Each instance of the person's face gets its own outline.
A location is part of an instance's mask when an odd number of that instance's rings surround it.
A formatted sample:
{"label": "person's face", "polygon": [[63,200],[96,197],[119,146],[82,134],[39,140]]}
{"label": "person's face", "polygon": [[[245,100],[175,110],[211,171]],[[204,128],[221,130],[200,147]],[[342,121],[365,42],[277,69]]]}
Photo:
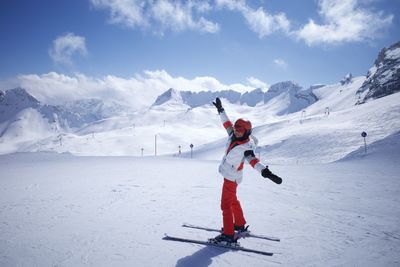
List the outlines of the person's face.
{"label": "person's face", "polygon": [[245,133],[245,129],[241,127],[234,127],[233,129],[235,137],[239,138],[243,137]]}

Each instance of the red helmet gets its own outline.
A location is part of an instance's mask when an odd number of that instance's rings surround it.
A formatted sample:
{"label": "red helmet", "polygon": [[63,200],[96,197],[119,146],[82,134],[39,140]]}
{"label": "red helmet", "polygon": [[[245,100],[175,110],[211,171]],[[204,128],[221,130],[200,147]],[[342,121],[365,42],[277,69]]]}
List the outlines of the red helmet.
{"label": "red helmet", "polygon": [[252,125],[250,121],[242,118],[240,118],[235,122],[234,126],[233,126],[236,131],[245,133],[246,136],[249,136],[251,134],[252,130]]}

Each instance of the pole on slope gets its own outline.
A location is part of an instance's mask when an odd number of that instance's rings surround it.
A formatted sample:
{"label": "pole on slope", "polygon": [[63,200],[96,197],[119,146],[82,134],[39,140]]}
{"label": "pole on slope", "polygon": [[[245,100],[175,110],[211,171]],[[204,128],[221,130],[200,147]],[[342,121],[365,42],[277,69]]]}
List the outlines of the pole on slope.
{"label": "pole on slope", "polygon": [[191,152],[191,158],[193,158],[193,149],[194,145],[192,144],[190,144]]}
{"label": "pole on slope", "polygon": [[303,110],[301,114],[300,124],[302,124],[304,119],[306,118],[306,110]]}
{"label": "pole on slope", "polygon": [[366,138],[367,134],[364,130],[361,134],[361,135],[364,139],[364,145],[365,155],[367,153],[367,149]]}

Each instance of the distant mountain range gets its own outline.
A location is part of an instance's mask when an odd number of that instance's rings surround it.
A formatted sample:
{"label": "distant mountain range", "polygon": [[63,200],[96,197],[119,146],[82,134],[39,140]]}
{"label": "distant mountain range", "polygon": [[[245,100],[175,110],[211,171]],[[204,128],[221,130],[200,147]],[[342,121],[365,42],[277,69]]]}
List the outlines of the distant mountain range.
{"label": "distant mountain range", "polygon": [[[210,104],[217,96],[233,104],[246,105],[252,107],[259,105],[273,105],[279,102],[280,106],[276,108],[276,115],[284,115],[302,110],[319,100],[313,91],[324,85],[312,86],[306,90],[291,80],[272,85],[266,92],[259,88],[249,92],[243,93],[232,90],[194,92],[175,89],[171,88],[157,97],[152,107],[167,105],[185,105],[189,108],[194,108]],[[0,90],[0,123],[10,119],[24,109],[31,108],[36,110],[51,123],[57,122],[63,128],[78,128],[95,121],[130,112],[129,107],[125,107],[115,103],[106,104],[100,99],[84,99],[56,106],[41,103],[23,88],[15,88],[4,92]],[[362,104],[369,100],[382,97],[400,91],[400,41],[388,48],[383,48],[367,74],[366,80],[357,92],[359,100],[354,104]],[[347,74],[342,83],[350,83],[353,75]]]}
{"label": "distant mountain range", "polygon": [[[209,104],[217,97],[223,98],[232,103],[254,107],[261,104],[272,104],[277,97],[286,98],[286,105],[281,107],[277,115],[283,115],[299,111],[319,100],[312,90],[318,89],[324,85],[316,85],[306,89],[291,81],[286,81],[272,85],[266,92],[261,89],[256,89],[250,92],[242,93],[232,90],[225,90],[216,92],[204,91],[196,93],[189,91],[181,91],[171,88],[158,97],[152,106],[160,106],[166,104],[184,104],[192,108]],[[358,100],[354,104],[362,104],[370,100],[386,96],[400,91],[400,41],[387,48],[383,48],[380,52],[372,67],[368,71],[366,78],[364,82],[357,92]],[[340,82],[342,85],[351,83],[353,76],[349,72]]]}
{"label": "distant mountain range", "polygon": [[[220,97],[233,104],[246,105],[252,107],[259,105],[272,105],[280,103],[276,110],[276,115],[281,115],[299,111],[319,100],[312,91],[318,87],[312,87],[305,90],[295,83],[289,81],[275,84],[271,86],[267,92],[257,89],[243,94],[233,90],[226,90],[217,92],[205,91],[197,93],[189,91],[179,91],[171,88],[158,97],[152,106],[153,107],[165,105],[185,105],[189,108],[194,108],[206,105],[210,105],[216,97]],[[15,88],[4,92],[0,90],[0,123],[11,119],[24,109],[30,108],[35,110],[41,114],[43,118],[47,119],[49,123],[55,123],[60,127],[66,130],[72,128],[77,129],[93,122],[119,115],[129,113],[129,107],[125,107],[114,103],[110,104],[105,104],[101,99],[84,99],[71,102],[61,105],[50,105],[42,103],[22,88]]]}
{"label": "distant mountain range", "polygon": [[242,93],[232,90],[225,90],[216,92],[208,91],[204,91],[197,93],[189,91],[179,91],[171,88],[158,97],[152,106],[160,106],[166,104],[184,104],[192,108],[194,108],[205,105],[210,105],[216,97],[224,98],[224,99],[233,104],[247,105],[253,107],[271,102],[278,97],[287,99],[286,105],[282,106],[277,115],[281,115],[296,112],[316,102],[318,99],[312,91],[315,88],[304,89],[292,81],[287,81],[272,85],[266,92],[259,88],[249,92]]}
{"label": "distant mountain range", "polygon": [[56,123],[61,127],[65,129],[81,127],[88,123],[117,115],[119,115],[127,109],[117,104],[111,105],[105,105],[103,101],[99,99],[89,99],[79,100],[56,106],[44,104],[39,101],[22,88],[15,88],[4,92],[0,90],[0,123],[1,123],[14,118],[21,111],[28,108],[33,109],[40,113],[43,118],[47,119],[49,123]]}

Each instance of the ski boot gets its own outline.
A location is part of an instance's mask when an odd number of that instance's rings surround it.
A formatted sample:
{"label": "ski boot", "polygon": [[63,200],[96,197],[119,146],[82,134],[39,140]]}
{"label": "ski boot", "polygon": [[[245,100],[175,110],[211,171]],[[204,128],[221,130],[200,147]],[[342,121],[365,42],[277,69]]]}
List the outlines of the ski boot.
{"label": "ski boot", "polygon": [[249,226],[250,225],[245,226],[245,225],[240,226],[234,225],[234,230],[240,233],[245,232],[249,232],[248,228]]}
{"label": "ski boot", "polygon": [[248,229],[249,227],[249,225],[245,226],[246,225],[239,226],[235,225],[234,227],[235,233],[235,237],[236,239],[243,238],[247,237],[250,232]]}
{"label": "ski boot", "polygon": [[235,239],[234,235],[227,235],[223,233],[213,238],[209,239],[209,242],[217,244],[221,244],[231,246],[233,246],[237,244],[237,240]]}

